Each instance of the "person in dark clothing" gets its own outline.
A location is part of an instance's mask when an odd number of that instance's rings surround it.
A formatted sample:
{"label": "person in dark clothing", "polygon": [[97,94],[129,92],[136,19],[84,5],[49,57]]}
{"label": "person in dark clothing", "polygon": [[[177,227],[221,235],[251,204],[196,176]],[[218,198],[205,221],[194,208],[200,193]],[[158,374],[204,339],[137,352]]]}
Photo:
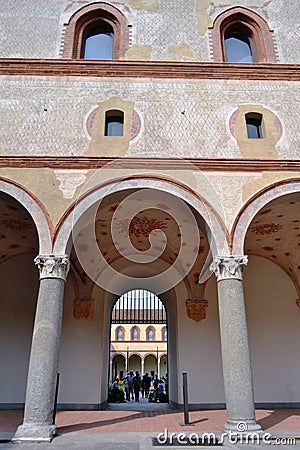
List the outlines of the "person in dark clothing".
{"label": "person in dark clothing", "polygon": [[151,383],[151,378],[148,373],[146,373],[143,378],[143,382],[144,394],[146,398],[148,397],[149,393],[149,391]]}
{"label": "person in dark clothing", "polygon": [[118,387],[118,379],[116,378],[113,383],[111,389],[111,396],[112,402],[116,402],[119,401],[123,403],[125,400],[124,392]]}
{"label": "person in dark clothing", "polygon": [[138,371],[136,371],[135,377],[133,379],[133,384],[135,399],[136,402],[139,402],[139,396],[142,383],[142,381]]}

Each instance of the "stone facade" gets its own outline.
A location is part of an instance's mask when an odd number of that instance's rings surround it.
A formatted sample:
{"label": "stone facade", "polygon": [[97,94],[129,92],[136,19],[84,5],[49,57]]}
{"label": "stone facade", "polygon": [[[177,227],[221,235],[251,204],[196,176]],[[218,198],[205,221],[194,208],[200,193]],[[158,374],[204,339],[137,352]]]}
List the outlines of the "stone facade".
{"label": "stone facade", "polygon": [[[292,1],[287,8],[284,0],[272,0],[267,3],[263,0],[257,0],[254,6],[251,0],[240,2],[236,0],[219,1],[197,0],[189,0],[188,4],[185,0],[143,1],[109,1],[120,10],[125,16],[131,27],[131,47],[126,58],[145,59],[145,46],[149,59],[158,60],[211,61],[211,50],[209,44],[209,28],[218,15],[231,7],[241,5],[255,11],[267,21],[271,29],[275,31],[275,40],[280,62],[287,64],[294,64],[300,62],[298,27],[298,10],[296,2]],[[10,0],[1,5],[1,58],[59,58],[63,39],[63,32],[64,26],[78,9],[89,4],[98,3],[93,1],[59,1],[55,0],[39,2],[34,4]]]}
{"label": "stone facade", "polygon": [[[52,0],[39,2],[3,1],[0,7],[0,101],[1,119],[0,142],[0,247],[1,253],[0,314],[5,326],[0,327],[0,359],[8,362],[0,367],[0,404],[6,407],[25,407],[24,422],[16,434],[14,441],[51,441],[56,432],[52,417],[57,370],[61,373],[60,408],[93,409],[107,407],[110,360],[111,311],[116,299],[130,290],[147,289],[159,296],[167,309],[169,396],[170,407],[182,407],[181,372],[187,372],[192,393],[191,408],[227,408],[226,430],[236,430],[238,422],[245,422],[251,433],[261,429],[255,419],[255,406],[299,407],[298,354],[300,278],[299,243],[300,162],[299,143],[299,34],[297,1],[276,0],[212,1],[204,0],[137,0],[102,2]],[[77,40],[83,20],[94,20],[95,9],[115,24],[112,12],[117,9],[126,33],[118,32],[120,56],[128,43],[124,57],[111,61],[73,59],[64,57],[64,48]],[[225,35],[212,37],[212,29],[248,30],[259,58],[254,64],[228,63],[223,60]],[[107,113],[122,113],[123,136],[106,136]],[[253,139],[247,134],[246,122],[249,117],[262,117],[262,137]],[[76,16],[81,18],[70,35],[66,28]],[[217,62],[213,46],[219,37]],[[80,17],[82,7],[88,14]]]}

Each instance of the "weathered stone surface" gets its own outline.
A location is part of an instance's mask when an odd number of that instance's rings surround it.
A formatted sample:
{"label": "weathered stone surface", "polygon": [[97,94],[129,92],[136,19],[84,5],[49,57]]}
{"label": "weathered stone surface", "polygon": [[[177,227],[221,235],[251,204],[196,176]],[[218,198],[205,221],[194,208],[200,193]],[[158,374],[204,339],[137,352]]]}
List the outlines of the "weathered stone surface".
{"label": "weathered stone surface", "polygon": [[[211,269],[216,273],[218,282],[218,295],[221,338],[223,373],[227,412],[227,422],[224,427],[224,431],[256,431],[260,430],[260,426],[256,424],[255,418],[253,386],[248,339],[247,324],[245,311],[244,298],[241,269],[244,264],[246,264],[247,258],[243,257],[230,258],[216,257]],[[241,422],[246,424],[245,430],[239,430],[238,426]]]}
{"label": "weathered stone surface", "polygon": [[[152,60],[166,60],[172,58],[172,54],[168,48],[171,45],[188,45],[192,50],[187,56],[190,60],[211,61],[208,28],[219,14],[228,9],[241,3],[236,0],[218,1],[210,2],[206,0],[192,2],[188,9],[186,0],[148,0],[138,1],[134,0],[122,1],[112,0],[110,3],[120,10],[125,16],[132,28],[132,44],[149,45],[153,48]],[[43,58],[58,58],[63,37],[63,26],[78,9],[91,2],[87,1],[51,0],[38,2],[31,0],[25,2],[21,0],[8,0],[0,4],[0,57]],[[255,4],[250,0],[243,0],[243,6],[254,11],[262,17],[274,31],[274,35],[280,62],[285,63],[300,63],[300,51],[298,29],[298,5],[296,1],[289,2],[289,6],[282,0],[256,0]]]}

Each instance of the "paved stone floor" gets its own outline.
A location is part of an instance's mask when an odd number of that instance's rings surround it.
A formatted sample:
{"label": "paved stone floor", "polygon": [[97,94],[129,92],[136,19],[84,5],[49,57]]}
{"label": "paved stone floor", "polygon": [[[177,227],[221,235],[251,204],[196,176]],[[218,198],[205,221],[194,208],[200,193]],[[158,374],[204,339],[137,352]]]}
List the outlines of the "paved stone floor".
{"label": "paved stone floor", "polygon": [[[170,409],[167,404],[149,404],[143,401],[138,404],[134,402],[130,402],[123,405],[117,404],[111,405],[106,411],[58,411],[56,419],[59,435],[49,444],[12,444],[8,441],[13,435],[16,428],[22,421],[23,412],[19,410],[0,410],[0,449],[8,449],[13,447],[19,449],[40,449],[45,447],[52,449],[124,450],[167,448],[152,446],[152,438],[167,429],[169,433],[174,432],[197,433],[212,432],[219,433],[226,420],[226,411],[220,410],[190,411],[189,416],[190,426],[183,426],[183,412]],[[264,430],[276,437],[294,437],[298,439],[296,447],[300,446],[300,409],[256,410],[256,419]],[[184,448],[196,448],[185,445]],[[265,447],[261,442],[259,448]],[[237,444],[233,448],[240,448]],[[225,448],[233,446],[228,444]],[[248,444],[246,448],[252,448]]]}

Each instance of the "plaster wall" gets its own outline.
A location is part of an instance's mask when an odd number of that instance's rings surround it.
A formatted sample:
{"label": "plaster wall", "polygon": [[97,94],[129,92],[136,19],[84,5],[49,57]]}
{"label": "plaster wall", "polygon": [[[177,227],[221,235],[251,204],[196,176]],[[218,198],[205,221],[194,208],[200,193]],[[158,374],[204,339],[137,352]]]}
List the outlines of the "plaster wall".
{"label": "plaster wall", "polygon": [[261,403],[299,403],[300,391],[298,376],[300,370],[299,347],[299,330],[300,310],[296,304],[297,294],[296,290],[287,274],[279,267],[272,262],[261,257],[251,256],[244,275],[245,297],[254,383],[255,401]]}
{"label": "plaster wall", "polygon": [[[162,60],[182,60],[211,61],[209,42],[208,29],[212,24],[217,15],[233,6],[243,6],[255,11],[265,19],[274,31],[280,63],[300,63],[299,36],[296,32],[298,28],[298,0],[290,0],[287,8],[285,0],[256,0],[255,4],[250,0],[227,0],[224,4],[222,0],[211,1],[207,0],[147,0],[139,1],[135,0],[121,1],[113,0],[108,3],[116,6],[125,16],[131,28],[131,47],[126,58]],[[63,26],[76,11],[81,7],[95,2],[96,0],[75,2],[67,0],[42,0],[37,2],[33,0],[8,0],[0,4],[0,57],[23,58],[58,58],[60,54],[60,48],[63,36]]]}
{"label": "plaster wall", "polygon": [[[182,389],[182,373],[187,372],[188,379],[189,403],[194,404],[200,404],[225,403],[222,369],[217,299],[216,282],[212,275],[208,282],[205,292],[205,298],[208,302],[208,307],[206,311],[206,319],[199,322],[192,321],[187,315],[184,296],[179,297],[177,302],[178,312],[178,368],[179,384],[178,389],[179,403],[183,404]],[[169,373],[170,384],[173,373]]]}
{"label": "plaster wall", "polygon": [[101,362],[103,347],[102,335],[103,321],[103,303],[99,299],[95,299],[94,310],[94,315],[93,320],[75,319],[73,315],[73,301],[76,297],[73,286],[69,278],[66,287],[64,301],[64,307],[62,333],[60,350],[59,371],[61,373],[59,395],[58,402],[64,404],[83,404],[95,405],[100,402]]}
{"label": "plaster wall", "polygon": [[38,272],[34,264],[33,260],[36,255],[28,254],[13,257],[1,264],[0,301],[0,315],[1,319],[0,336],[0,404],[20,405],[25,402],[25,393],[33,327],[38,290]]}
{"label": "plaster wall", "polygon": [[[2,120],[0,135],[0,155],[25,155],[70,156],[85,155],[102,156],[163,157],[212,158],[271,157],[296,159],[300,157],[297,147],[299,140],[299,130],[300,110],[296,101],[299,96],[299,82],[231,81],[208,81],[145,80],[141,81],[97,79],[72,78],[18,77],[10,78],[2,77],[0,81],[0,109]],[[104,127],[99,131],[98,119],[104,111],[98,113],[96,119],[92,119],[95,110],[108,104],[109,99],[110,109],[118,109],[121,101],[131,104],[140,124],[130,141],[128,134],[121,137],[104,137]],[[266,136],[263,140],[247,139],[247,147],[245,151],[246,124],[242,120],[243,111],[256,111],[257,107],[270,112],[271,121],[264,113]],[[124,125],[126,129],[133,125],[131,112],[127,111]],[[240,117],[236,130],[233,119],[238,112]]]}

